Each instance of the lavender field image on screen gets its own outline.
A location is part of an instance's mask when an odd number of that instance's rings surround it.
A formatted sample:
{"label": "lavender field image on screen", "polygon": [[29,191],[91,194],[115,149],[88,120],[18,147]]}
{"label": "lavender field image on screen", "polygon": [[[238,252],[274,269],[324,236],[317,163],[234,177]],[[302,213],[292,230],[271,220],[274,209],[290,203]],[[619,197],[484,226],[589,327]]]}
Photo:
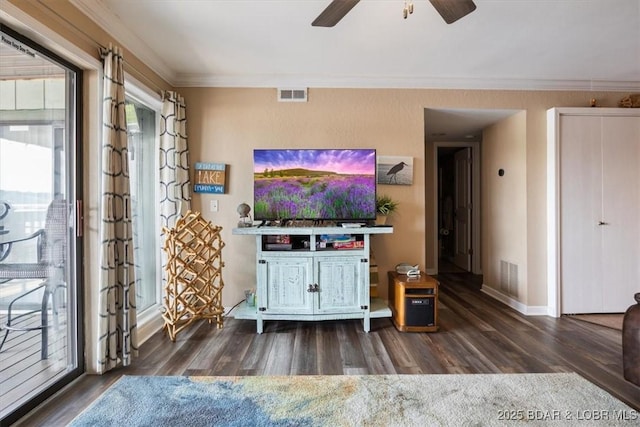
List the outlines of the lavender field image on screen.
{"label": "lavender field image on screen", "polygon": [[375,149],[365,149],[305,150],[254,150],[254,217],[258,220],[289,219],[311,219],[362,220],[375,218],[376,170]]}

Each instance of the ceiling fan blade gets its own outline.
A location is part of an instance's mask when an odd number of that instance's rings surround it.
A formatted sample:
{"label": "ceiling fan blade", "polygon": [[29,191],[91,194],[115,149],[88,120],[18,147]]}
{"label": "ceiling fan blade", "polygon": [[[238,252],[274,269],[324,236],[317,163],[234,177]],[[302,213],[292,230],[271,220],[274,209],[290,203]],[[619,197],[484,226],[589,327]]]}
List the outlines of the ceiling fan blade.
{"label": "ceiling fan blade", "polygon": [[465,16],[475,10],[476,6],[472,0],[429,0],[448,25]]}
{"label": "ceiling fan blade", "polygon": [[329,27],[334,27],[360,0],[333,0],[316,19],[312,22],[312,26]]}

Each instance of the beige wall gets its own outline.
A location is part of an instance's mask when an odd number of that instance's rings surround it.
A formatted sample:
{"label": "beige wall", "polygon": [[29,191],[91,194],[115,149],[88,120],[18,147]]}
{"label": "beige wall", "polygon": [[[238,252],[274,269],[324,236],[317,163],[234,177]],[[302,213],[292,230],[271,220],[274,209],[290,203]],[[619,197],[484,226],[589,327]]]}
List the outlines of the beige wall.
{"label": "beige wall", "polygon": [[[185,97],[187,105],[187,127],[192,161],[214,161],[230,164],[228,193],[223,195],[194,195],[194,208],[203,210],[204,217],[224,227],[223,237],[227,245],[223,254],[226,261],[224,303],[228,307],[242,298],[242,290],[255,286],[255,243],[252,237],[231,235],[237,221],[236,206],[243,201],[252,204],[252,152],[253,148],[326,147],[371,147],[377,149],[379,155],[400,155],[414,157],[414,186],[381,186],[379,191],[394,195],[400,202],[399,212],[390,219],[395,231],[392,235],[374,236],[372,244],[382,273],[402,261],[421,263],[421,267],[430,269],[435,267],[433,216],[431,202],[434,198],[433,165],[433,144],[425,145],[424,124],[424,108],[511,109],[524,111],[486,131],[487,137],[496,148],[498,159],[482,158],[487,162],[502,163],[507,173],[502,181],[495,180],[498,171],[489,169],[487,185],[505,186],[488,203],[503,216],[514,203],[513,192],[518,191],[516,215],[508,227],[497,227],[498,236],[487,235],[488,230],[482,229],[483,241],[490,242],[482,263],[488,267],[487,284],[495,288],[496,265],[503,256],[518,262],[520,273],[519,301],[531,306],[546,306],[546,236],[546,109],[556,106],[587,106],[591,98],[596,97],[600,105],[614,106],[624,94],[587,92],[481,91],[451,90],[309,89],[309,103],[277,103],[275,89],[225,88],[177,88]],[[220,211],[215,213],[207,211],[211,199],[219,200]],[[381,273],[381,295],[386,295],[386,275]],[[512,139],[516,141],[503,154],[499,148]],[[497,228],[496,222],[484,226]],[[509,233],[519,237],[513,240]]]}
{"label": "beige wall", "polygon": [[[193,208],[202,210],[206,218],[223,227],[223,238],[226,243],[224,254],[226,268],[224,272],[226,287],[223,297],[225,305],[230,305],[242,298],[242,290],[255,287],[255,243],[253,238],[246,236],[232,236],[231,231],[237,224],[236,206],[242,202],[253,203],[253,148],[324,148],[357,147],[376,148],[379,155],[401,155],[414,157],[414,180],[419,184],[411,186],[381,186],[380,190],[402,201],[399,212],[388,220],[396,226],[396,233],[389,236],[373,236],[372,243],[382,272],[402,260],[425,264],[424,229],[424,154],[421,109],[408,104],[402,105],[393,91],[329,90],[311,90],[309,103],[277,103],[275,89],[227,89],[181,88],[187,104],[187,129],[190,147],[190,160],[223,162],[229,165],[228,192],[224,195],[209,195],[193,194]],[[219,199],[220,212],[212,213],[208,210],[210,199]]]}
{"label": "beige wall", "polygon": [[[501,280],[501,260],[518,266],[517,283],[517,292],[513,292],[512,296],[526,303],[527,275],[527,199],[526,118],[526,111],[521,111],[485,129],[482,140],[482,168],[481,175],[482,201],[482,260],[484,285],[500,290]],[[504,169],[504,175],[499,177],[498,170]]]}

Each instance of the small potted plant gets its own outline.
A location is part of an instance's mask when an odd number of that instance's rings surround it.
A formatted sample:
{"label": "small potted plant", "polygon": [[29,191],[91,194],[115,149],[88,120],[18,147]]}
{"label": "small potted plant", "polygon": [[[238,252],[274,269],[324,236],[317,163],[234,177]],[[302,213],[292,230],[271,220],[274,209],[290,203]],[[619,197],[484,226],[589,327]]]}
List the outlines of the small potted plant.
{"label": "small potted plant", "polygon": [[390,196],[384,195],[377,195],[376,200],[376,211],[377,215],[376,222],[378,224],[385,224],[387,217],[391,214],[397,210],[398,202],[394,201]]}

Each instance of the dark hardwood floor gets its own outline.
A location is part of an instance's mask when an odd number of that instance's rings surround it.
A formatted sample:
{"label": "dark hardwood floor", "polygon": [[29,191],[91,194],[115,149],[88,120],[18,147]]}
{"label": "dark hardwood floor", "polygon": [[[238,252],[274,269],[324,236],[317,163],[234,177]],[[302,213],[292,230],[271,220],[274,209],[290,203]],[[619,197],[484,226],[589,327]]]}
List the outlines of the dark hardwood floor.
{"label": "dark hardwood floor", "polygon": [[165,375],[210,376],[260,375],[441,374],[576,372],[634,408],[640,411],[640,388],[624,380],[622,374],[621,331],[568,318],[532,317],[524,316],[479,291],[479,278],[468,274],[443,274],[438,277],[441,282],[439,306],[440,331],[435,333],[399,333],[388,319],[372,319],[372,331],[364,334],[360,321],[292,322],[266,322],[264,335],[256,335],[254,321],[226,319],[224,329],[218,330],[204,321],[180,333],[175,344],[159,332],[141,346],[139,357],[133,366],[116,370],[102,376],[85,375],[22,421],[25,426],[56,426],[68,423],[122,375]]}

